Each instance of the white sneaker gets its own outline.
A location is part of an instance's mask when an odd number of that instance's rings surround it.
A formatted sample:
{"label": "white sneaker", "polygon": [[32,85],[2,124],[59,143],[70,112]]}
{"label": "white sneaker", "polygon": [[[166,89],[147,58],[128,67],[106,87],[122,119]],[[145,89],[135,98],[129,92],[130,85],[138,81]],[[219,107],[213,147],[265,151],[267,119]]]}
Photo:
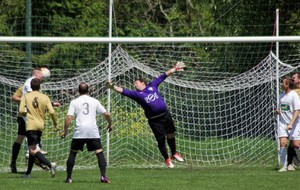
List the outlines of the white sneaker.
{"label": "white sneaker", "polygon": [[172,154],[172,159],[176,159],[177,161],[182,162],[184,161],[182,157],[179,153],[176,152],[173,156]]}
{"label": "white sneaker", "polygon": [[287,168],[288,171],[295,171],[295,170],[292,164],[289,164]]}
{"label": "white sneaker", "polygon": [[56,163],[51,163],[50,173],[52,178],[54,178],[56,173]]}
{"label": "white sneaker", "polygon": [[26,159],[29,159],[29,151],[27,149],[25,156]]}
{"label": "white sneaker", "polygon": [[172,162],[171,163],[171,159],[168,159],[165,161],[168,168],[174,168],[174,166]]}
{"label": "white sneaker", "polygon": [[283,167],[279,169],[278,172],[286,172],[287,170],[287,168]]}

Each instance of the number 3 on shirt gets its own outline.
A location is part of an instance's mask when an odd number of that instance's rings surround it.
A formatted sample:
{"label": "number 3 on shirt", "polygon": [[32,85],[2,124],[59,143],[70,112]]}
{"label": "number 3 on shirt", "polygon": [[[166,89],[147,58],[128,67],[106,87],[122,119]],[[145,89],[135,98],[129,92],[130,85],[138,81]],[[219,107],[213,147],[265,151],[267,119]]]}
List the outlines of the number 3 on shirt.
{"label": "number 3 on shirt", "polygon": [[85,115],[88,115],[89,113],[89,104],[87,103],[83,103],[83,106],[84,108],[82,113]]}

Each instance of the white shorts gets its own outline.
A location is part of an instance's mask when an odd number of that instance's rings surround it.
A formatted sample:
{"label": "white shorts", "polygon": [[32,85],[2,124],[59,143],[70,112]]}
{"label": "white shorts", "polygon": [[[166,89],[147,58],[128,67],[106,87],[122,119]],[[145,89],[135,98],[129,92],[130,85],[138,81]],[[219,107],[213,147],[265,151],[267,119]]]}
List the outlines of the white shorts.
{"label": "white shorts", "polygon": [[290,135],[289,140],[300,140],[300,125],[296,125],[291,131]]}
{"label": "white shorts", "polygon": [[279,123],[278,130],[278,135],[279,139],[281,137],[289,137],[289,133],[290,135],[289,131],[286,130],[287,126],[280,124]]}

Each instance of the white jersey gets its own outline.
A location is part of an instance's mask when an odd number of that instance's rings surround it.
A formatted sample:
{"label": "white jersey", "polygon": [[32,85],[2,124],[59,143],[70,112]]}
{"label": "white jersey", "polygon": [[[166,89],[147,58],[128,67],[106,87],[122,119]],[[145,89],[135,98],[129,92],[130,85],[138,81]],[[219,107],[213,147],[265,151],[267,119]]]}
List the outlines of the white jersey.
{"label": "white jersey", "polygon": [[[23,90],[22,93],[22,98],[23,98],[25,94],[32,91],[31,84],[32,79],[34,79],[34,77],[29,77],[31,78],[28,78],[24,84]],[[25,122],[26,120],[26,116],[22,116],[22,117],[24,120]]]}
{"label": "white jersey", "polygon": [[100,138],[96,117],[97,114],[104,114],[107,110],[102,106],[98,100],[87,95],[82,95],[77,98],[76,99],[71,101],[68,111],[67,115],[71,115],[75,117],[75,125],[73,138],[75,139],[88,138]]}
{"label": "white jersey", "polygon": [[[279,135],[279,137],[287,137],[288,135],[286,129],[292,118],[295,110],[300,110],[300,102],[298,94],[294,91],[293,90],[288,93],[282,93],[280,96],[280,103],[279,101],[280,110],[279,127],[278,131]],[[297,127],[298,125],[300,128],[299,116],[295,121],[293,126],[292,129],[291,134],[293,133],[293,129]]]}
{"label": "white jersey", "polygon": [[32,91],[31,84],[32,79],[34,79],[34,77],[30,77],[32,78],[27,79],[24,85],[24,87],[22,93],[22,97],[27,93]]}

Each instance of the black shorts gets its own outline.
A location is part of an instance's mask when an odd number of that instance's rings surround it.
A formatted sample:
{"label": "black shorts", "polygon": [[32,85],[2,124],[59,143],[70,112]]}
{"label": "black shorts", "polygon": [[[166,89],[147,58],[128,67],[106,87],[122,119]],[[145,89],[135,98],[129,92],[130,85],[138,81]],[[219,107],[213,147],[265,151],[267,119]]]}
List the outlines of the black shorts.
{"label": "black shorts", "polygon": [[21,117],[17,117],[18,129],[18,135],[21,135],[26,136],[26,125],[25,120]]}
{"label": "black shorts", "polygon": [[163,137],[161,136],[166,136],[166,134],[171,134],[175,132],[176,131],[174,123],[170,113],[167,111],[165,114],[160,116],[156,118],[148,119],[148,122],[156,138],[157,139]]}
{"label": "black shorts", "polygon": [[41,131],[37,131],[29,130],[30,131],[26,131],[26,134],[28,146],[40,144],[41,140],[42,133]]}
{"label": "black shorts", "polygon": [[102,149],[102,145],[100,139],[101,138],[96,138],[90,139],[84,138],[86,139],[72,139],[71,148],[71,150],[79,150],[83,151],[83,148],[86,143],[87,147],[87,150],[90,151],[94,151],[100,149]]}

